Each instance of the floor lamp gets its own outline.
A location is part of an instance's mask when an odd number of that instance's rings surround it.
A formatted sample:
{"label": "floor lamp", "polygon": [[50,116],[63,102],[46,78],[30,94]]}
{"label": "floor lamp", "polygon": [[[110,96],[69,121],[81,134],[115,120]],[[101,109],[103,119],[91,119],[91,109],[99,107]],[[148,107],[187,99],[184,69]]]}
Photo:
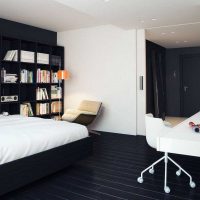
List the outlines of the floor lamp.
{"label": "floor lamp", "polygon": [[[57,73],[57,75],[59,83],[59,89],[61,89],[62,92],[61,84],[62,81],[65,80],[69,79],[70,75],[69,71],[65,70],[59,70]],[[61,106],[61,99],[63,91],[62,93],[61,91],[61,95],[59,95],[59,118],[60,120]]]}

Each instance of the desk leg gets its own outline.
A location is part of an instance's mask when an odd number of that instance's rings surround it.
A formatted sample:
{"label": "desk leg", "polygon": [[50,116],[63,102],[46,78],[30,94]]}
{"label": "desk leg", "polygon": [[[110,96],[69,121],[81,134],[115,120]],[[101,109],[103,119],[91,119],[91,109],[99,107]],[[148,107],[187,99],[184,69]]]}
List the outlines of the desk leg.
{"label": "desk leg", "polygon": [[164,160],[165,164],[165,175],[164,186],[164,190],[166,193],[170,193],[170,189],[167,185],[167,170],[168,158],[168,154],[169,153],[165,152],[165,156]]}

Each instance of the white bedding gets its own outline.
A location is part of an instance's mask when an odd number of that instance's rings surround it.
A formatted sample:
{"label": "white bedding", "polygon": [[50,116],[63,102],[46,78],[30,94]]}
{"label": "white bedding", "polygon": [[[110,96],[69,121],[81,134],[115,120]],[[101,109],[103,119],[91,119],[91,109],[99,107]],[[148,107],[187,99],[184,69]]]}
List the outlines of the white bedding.
{"label": "white bedding", "polygon": [[55,121],[51,119],[44,119],[32,117],[25,117],[18,115],[4,116],[0,115],[0,164],[3,164],[9,162],[32,155],[41,152],[72,142],[88,137],[88,132],[86,127],[78,124],[75,124],[63,121]]}

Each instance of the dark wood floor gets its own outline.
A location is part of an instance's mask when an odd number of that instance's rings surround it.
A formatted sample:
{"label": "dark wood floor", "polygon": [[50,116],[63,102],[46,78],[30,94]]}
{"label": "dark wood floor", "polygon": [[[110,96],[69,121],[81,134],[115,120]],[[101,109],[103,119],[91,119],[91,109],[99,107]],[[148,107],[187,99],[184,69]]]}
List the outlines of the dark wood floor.
{"label": "dark wood floor", "polygon": [[178,200],[185,199],[200,200],[200,159],[196,158],[176,155],[172,155],[172,158],[174,158],[178,161],[192,174],[197,185],[196,189],[191,189],[189,186],[189,180],[185,175],[181,175],[181,177],[175,177],[176,167],[169,165],[169,186],[171,189],[171,194],[165,194],[163,190],[163,175],[164,177],[163,163],[159,164],[157,167],[154,175],[146,174],[144,178],[144,183],[142,184],[137,183],[137,178],[142,170],[162,155],[148,146],[144,137],[140,136],[135,137],[131,136],[104,133],[100,136],[94,136],[94,155],[58,173],[34,183],[24,188],[10,194],[4,197],[0,197],[1,200],[84,200],[112,200],[116,199],[143,200],[153,199],[170,200]]}

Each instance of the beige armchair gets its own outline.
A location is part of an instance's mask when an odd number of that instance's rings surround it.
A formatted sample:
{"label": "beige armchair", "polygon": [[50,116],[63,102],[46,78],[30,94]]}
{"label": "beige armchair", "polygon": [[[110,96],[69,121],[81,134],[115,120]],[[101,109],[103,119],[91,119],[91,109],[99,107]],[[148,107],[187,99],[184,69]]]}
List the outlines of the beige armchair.
{"label": "beige armchair", "polygon": [[[96,118],[100,111],[102,103],[100,102],[95,101],[83,100],[80,104],[78,108],[76,109],[67,109],[63,115],[62,118],[62,120],[67,121],[84,125],[88,127]],[[89,130],[90,133],[94,133],[96,134],[98,133],[91,130]]]}

